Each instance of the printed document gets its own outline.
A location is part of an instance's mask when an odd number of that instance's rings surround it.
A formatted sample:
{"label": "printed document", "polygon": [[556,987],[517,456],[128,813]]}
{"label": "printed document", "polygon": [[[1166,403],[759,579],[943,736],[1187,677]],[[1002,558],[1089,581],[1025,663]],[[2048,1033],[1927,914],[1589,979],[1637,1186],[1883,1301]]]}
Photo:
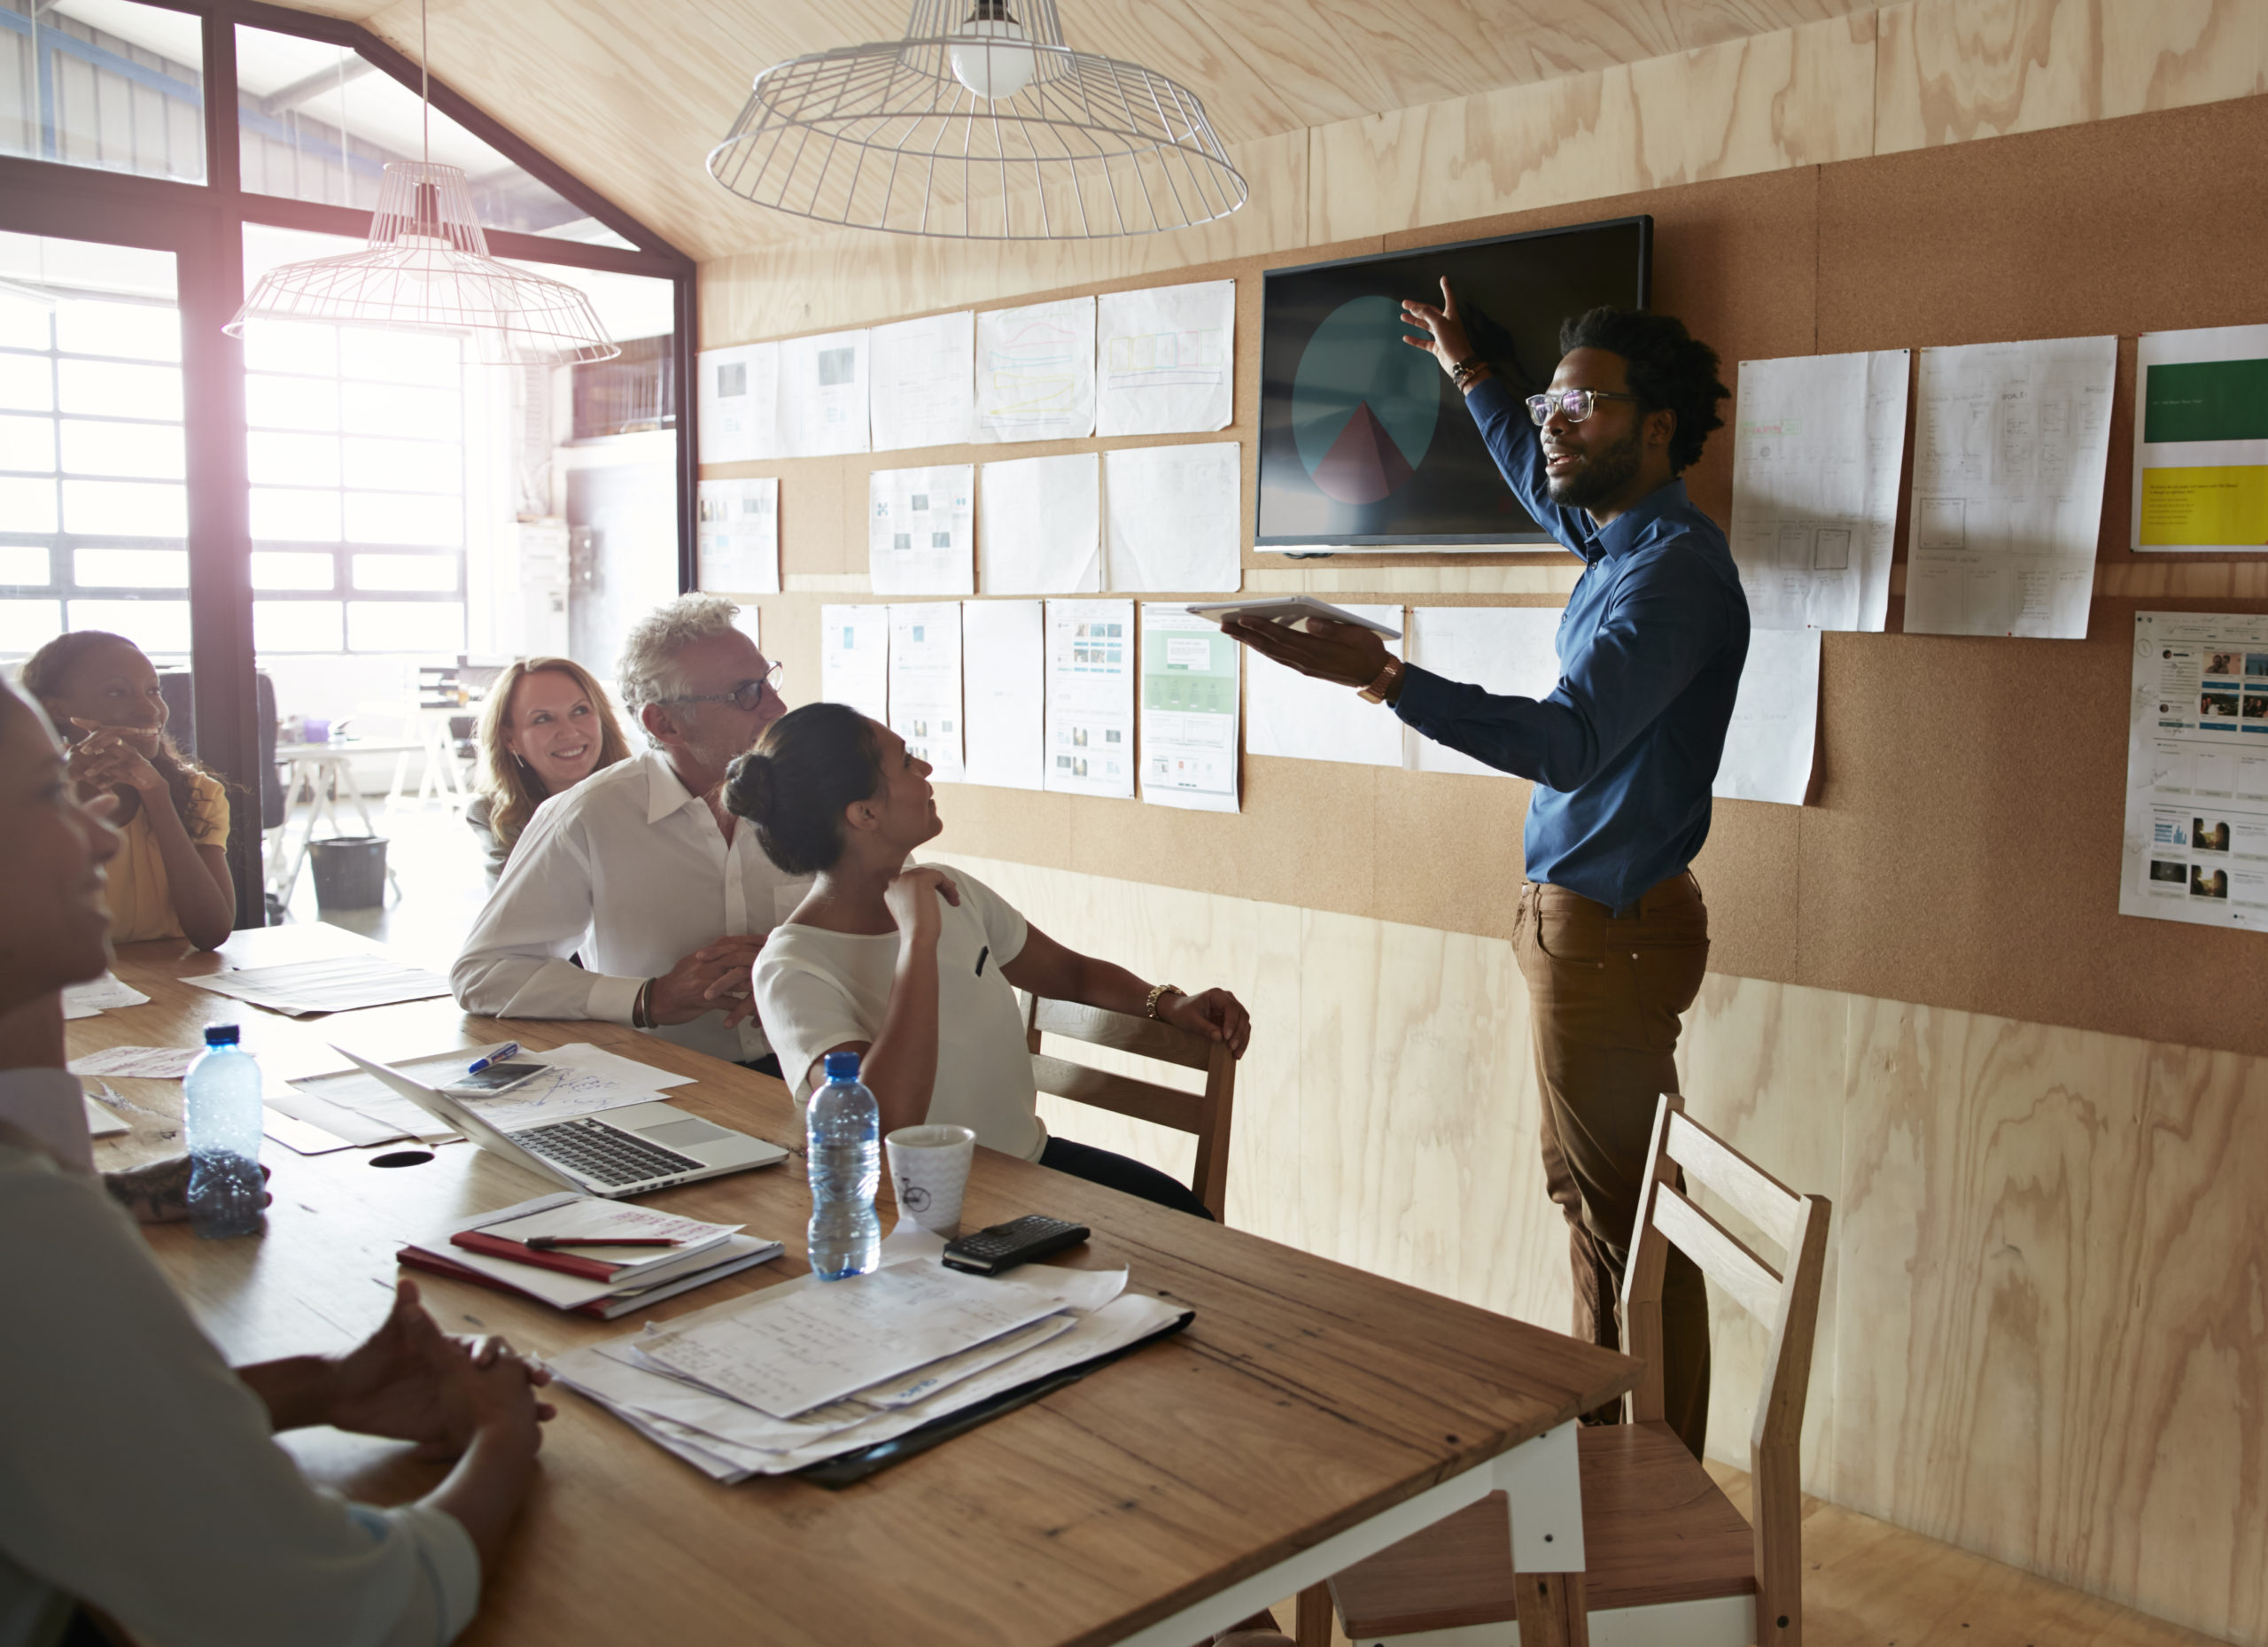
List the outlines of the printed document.
{"label": "printed document", "polygon": [[2268,548],[2268,325],[2143,333],[2138,343],[2131,544],[2137,552],[2260,552]]}
{"label": "printed document", "polygon": [[779,345],[779,423],[785,456],[802,457],[864,453],[870,449],[866,331],[860,330],[786,340]]}
{"label": "printed document", "polygon": [[867,526],[870,587],[874,594],[950,594],[975,593],[974,503],[974,465],[872,471]]}
{"label": "printed document", "polygon": [[1102,294],[1098,300],[1098,434],[1104,436],[1209,432],[1227,427],[1232,417],[1235,281],[1221,280]]}
{"label": "printed document", "polygon": [[888,663],[889,608],[881,604],[823,605],[821,647],[821,701],[847,703],[872,719],[888,722],[889,680]]}
{"label": "printed document", "polygon": [[1922,356],[1904,628],[1905,632],[2080,639],[2085,635],[2102,500],[2117,339],[2106,336],[1925,349]]}
{"label": "printed document", "polygon": [[[1477,684],[1493,695],[1542,698],[1557,687],[1560,675],[1555,639],[1565,609],[1557,607],[1475,607],[1414,608],[1410,613],[1410,656],[1411,663],[1454,681]],[[1511,776],[1456,750],[1421,736],[1416,738],[1417,770],[1489,776]]]}
{"label": "printed document", "polygon": [[962,777],[961,653],[960,604],[947,602],[892,604],[885,609],[889,615],[889,726],[904,739],[913,757],[928,762],[938,781],[960,781]]}
{"label": "printed document", "polygon": [[992,443],[1090,438],[1095,431],[1095,298],[1089,296],[977,315],[976,324],[976,441]]}
{"label": "printed document", "polygon": [[62,991],[64,1016],[68,1021],[97,1015],[103,1012],[144,1004],[151,998],[125,984],[107,970],[97,978],[81,983],[66,985]]}
{"label": "printed document", "polygon": [[[1400,767],[1403,760],[1403,725],[1390,706],[1371,703],[1346,687],[1302,675],[1254,651],[1248,651],[1246,696],[1247,713],[1247,748],[1254,755]],[[1392,605],[1347,605],[1348,611],[1398,630],[1403,627],[1402,607]],[[1402,641],[1384,641],[1389,656],[1402,656]]]}
{"label": "printed document", "polygon": [[448,981],[434,974],[401,965],[381,955],[365,954],[251,969],[233,969],[183,980],[191,985],[292,1016],[307,1016],[431,998],[450,994]]}
{"label": "printed document", "polygon": [[1238,812],[1238,721],[1239,658],[1244,649],[1211,623],[1180,606],[1146,603],[1142,606],[1141,795],[1146,802],[1194,810]]}
{"label": "printed document", "polygon": [[1052,791],[1130,798],[1134,792],[1134,602],[1111,600],[1060,600],[1047,602],[1046,762],[1043,787]]}
{"label": "printed document", "polygon": [[987,594],[1044,594],[1090,593],[1100,590],[1099,462],[1096,453],[1078,454],[985,463],[981,474],[982,589]]}
{"label": "printed document", "polygon": [[1045,708],[1046,673],[1044,603],[1037,601],[981,601],[962,603],[963,683],[965,735],[964,782],[1034,790],[1043,789],[1046,746]]}
{"label": "printed document", "polygon": [[872,449],[878,451],[967,444],[973,439],[974,419],[975,315],[963,310],[873,328],[869,333]]}
{"label": "printed document", "polygon": [[1719,797],[1802,805],[1807,790],[1814,758],[1821,633],[1820,629],[1753,629],[1713,793]]}
{"label": "printed document", "polygon": [[2243,929],[2268,929],[2268,615],[2140,612],[2135,615],[2127,796],[2119,913]]}
{"label": "printed document", "polygon": [[708,464],[769,459],[784,454],[778,427],[780,344],[769,342],[701,351],[697,357],[697,408],[699,436],[698,462]]}
{"label": "printed document", "polygon": [[777,478],[702,481],[698,488],[698,586],[703,592],[732,594],[777,593],[781,590],[778,536]]}
{"label": "printed document", "polygon": [[1241,453],[1239,442],[1119,448],[1105,454],[1109,589],[1133,592],[1234,592],[1242,587],[1239,560]]}
{"label": "printed document", "polygon": [[1908,351],[1884,351],[1740,362],[1730,540],[1755,629],[1884,630],[1907,400]]}

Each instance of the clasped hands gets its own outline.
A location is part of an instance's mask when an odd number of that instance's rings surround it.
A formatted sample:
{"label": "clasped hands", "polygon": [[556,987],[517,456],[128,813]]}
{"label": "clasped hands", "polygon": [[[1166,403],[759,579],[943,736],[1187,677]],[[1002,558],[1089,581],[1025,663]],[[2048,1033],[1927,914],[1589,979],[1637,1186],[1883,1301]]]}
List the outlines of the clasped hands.
{"label": "clasped hands", "polygon": [[78,783],[82,800],[115,790],[129,789],[146,797],[167,789],[166,780],[150,758],[157,753],[159,733],[156,729],[113,726],[74,717],[71,724],[87,734],[68,748],[68,774]]}
{"label": "clasped hands", "polygon": [[722,1007],[726,1027],[734,1026],[754,1015],[756,1009],[752,987],[752,967],[765,940],[765,934],[726,936],[680,959],[670,970],[656,977],[648,1003],[649,1015],[655,1025],[672,1025],[689,1022]]}

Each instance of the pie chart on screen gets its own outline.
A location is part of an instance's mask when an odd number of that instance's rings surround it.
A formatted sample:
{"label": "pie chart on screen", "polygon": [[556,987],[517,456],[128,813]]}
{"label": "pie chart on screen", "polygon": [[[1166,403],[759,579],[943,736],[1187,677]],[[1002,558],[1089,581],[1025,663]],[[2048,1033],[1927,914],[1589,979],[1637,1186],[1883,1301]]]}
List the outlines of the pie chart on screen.
{"label": "pie chart on screen", "polygon": [[1304,348],[1294,375],[1290,418],[1301,464],[1318,489],[1334,501],[1356,507],[1375,503],[1393,494],[1413,477],[1431,446],[1439,413],[1441,373],[1431,353],[1405,345],[1400,303],[1391,297],[1358,297],[1338,307],[1319,324]]}

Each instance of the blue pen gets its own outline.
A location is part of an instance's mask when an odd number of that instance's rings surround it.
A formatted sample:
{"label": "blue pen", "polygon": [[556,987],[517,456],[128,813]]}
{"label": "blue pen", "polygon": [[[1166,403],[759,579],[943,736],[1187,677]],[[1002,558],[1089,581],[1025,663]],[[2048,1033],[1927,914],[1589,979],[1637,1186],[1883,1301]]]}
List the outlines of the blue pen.
{"label": "blue pen", "polygon": [[468,1069],[467,1074],[478,1074],[495,1064],[513,1057],[522,1050],[517,1042],[509,1042],[501,1047],[472,1063]]}

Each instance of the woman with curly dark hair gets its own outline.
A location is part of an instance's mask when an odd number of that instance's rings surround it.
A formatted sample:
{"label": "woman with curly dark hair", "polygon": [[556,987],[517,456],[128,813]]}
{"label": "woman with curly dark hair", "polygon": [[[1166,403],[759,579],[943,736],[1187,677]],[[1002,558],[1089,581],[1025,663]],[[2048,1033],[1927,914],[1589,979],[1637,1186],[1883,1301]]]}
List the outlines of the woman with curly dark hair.
{"label": "woman with curly dark hair", "polygon": [[235,890],[224,851],[231,814],[222,782],[183,756],[165,731],[169,713],[153,665],[136,645],[115,633],[84,629],[62,634],[35,653],[21,671],[21,688],[40,702],[69,747],[68,770],[83,801],[108,790],[119,797],[110,820],[123,835],[121,849],[109,866],[107,894],[114,943],[183,936],[202,950],[224,943],[235,922]]}

